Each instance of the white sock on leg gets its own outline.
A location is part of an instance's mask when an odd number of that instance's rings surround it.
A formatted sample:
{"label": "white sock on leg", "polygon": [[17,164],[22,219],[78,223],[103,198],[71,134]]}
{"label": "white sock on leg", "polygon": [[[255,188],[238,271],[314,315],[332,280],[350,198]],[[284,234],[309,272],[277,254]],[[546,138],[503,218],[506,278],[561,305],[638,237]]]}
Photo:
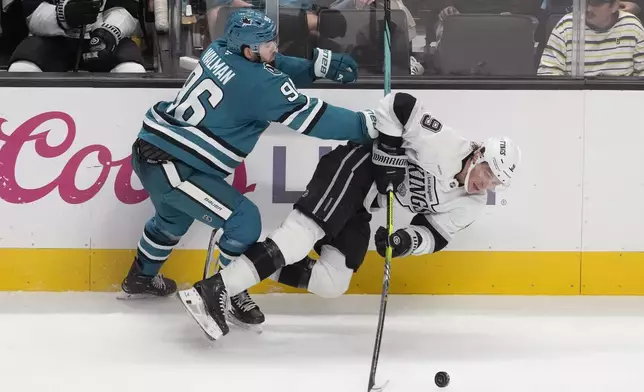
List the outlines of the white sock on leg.
{"label": "white sock on leg", "polygon": [[259,276],[254,265],[246,256],[242,255],[231,263],[220,272],[229,296],[231,297],[238,294],[260,282]]}

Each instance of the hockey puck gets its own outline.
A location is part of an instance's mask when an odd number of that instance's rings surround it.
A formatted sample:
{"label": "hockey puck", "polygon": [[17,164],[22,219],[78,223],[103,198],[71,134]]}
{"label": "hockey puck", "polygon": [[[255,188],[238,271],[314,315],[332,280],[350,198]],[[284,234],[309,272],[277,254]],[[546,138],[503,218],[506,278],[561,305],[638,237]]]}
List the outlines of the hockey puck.
{"label": "hockey puck", "polygon": [[441,388],[443,388],[449,385],[450,379],[449,374],[443,371],[439,371],[441,372],[436,373],[435,378],[434,380],[436,385]]}

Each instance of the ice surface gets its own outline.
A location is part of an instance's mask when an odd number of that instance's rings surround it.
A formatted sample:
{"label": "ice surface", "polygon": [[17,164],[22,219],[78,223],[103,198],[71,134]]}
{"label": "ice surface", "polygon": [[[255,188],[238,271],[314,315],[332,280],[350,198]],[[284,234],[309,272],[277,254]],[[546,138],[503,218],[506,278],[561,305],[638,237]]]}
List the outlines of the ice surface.
{"label": "ice surface", "polygon": [[[278,295],[254,296],[268,317],[262,335],[231,328],[231,334],[211,344],[175,298],[161,301],[117,301],[111,293],[0,293],[0,390],[13,392],[184,391],[228,391],[366,392],[379,304],[379,296],[345,296],[330,301],[309,295]],[[439,391],[432,379],[438,370],[450,372],[451,382],[444,392],[475,392],[644,391],[644,297],[622,297],[391,296],[378,372],[378,384],[389,378],[388,392]]]}

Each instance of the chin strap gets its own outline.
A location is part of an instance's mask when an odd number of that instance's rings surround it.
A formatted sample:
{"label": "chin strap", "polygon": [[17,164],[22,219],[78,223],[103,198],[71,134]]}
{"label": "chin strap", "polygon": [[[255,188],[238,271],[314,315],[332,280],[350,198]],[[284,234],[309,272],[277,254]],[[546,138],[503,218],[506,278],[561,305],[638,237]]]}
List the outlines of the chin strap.
{"label": "chin strap", "polygon": [[466,176],[464,180],[464,188],[466,192],[466,193],[470,194],[472,193],[469,188],[469,178],[471,173],[473,169],[479,162],[482,158],[480,157],[472,162],[467,170]]}

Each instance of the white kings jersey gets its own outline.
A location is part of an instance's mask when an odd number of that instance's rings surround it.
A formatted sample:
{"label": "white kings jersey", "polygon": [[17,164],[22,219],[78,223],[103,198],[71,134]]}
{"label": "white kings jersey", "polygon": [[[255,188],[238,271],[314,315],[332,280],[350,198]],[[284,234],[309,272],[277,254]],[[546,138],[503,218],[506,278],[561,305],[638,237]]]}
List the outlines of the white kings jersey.
{"label": "white kings jersey", "polygon": [[[427,111],[423,107],[422,103],[408,94],[396,93],[385,96],[376,112],[376,127],[379,132],[395,137],[403,137],[402,145],[405,149],[409,159],[404,183],[396,190],[395,197],[400,204],[416,215],[411,222],[411,227],[415,229],[419,226],[424,227],[423,240],[430,236],[412,254],[432,253],[441,249],[449,242],[454,234],[470,225],[482,213],[487,201],[487,192],[468,194],[454,177],[463,169],[463,160],[477,148],[476,144],[459,136],[450,128],[444,126]],[[375,198],[379,193],[373,184],[365,203]],[[379,207],[386,207],[386,195],[380,195],[378,202]]]}

